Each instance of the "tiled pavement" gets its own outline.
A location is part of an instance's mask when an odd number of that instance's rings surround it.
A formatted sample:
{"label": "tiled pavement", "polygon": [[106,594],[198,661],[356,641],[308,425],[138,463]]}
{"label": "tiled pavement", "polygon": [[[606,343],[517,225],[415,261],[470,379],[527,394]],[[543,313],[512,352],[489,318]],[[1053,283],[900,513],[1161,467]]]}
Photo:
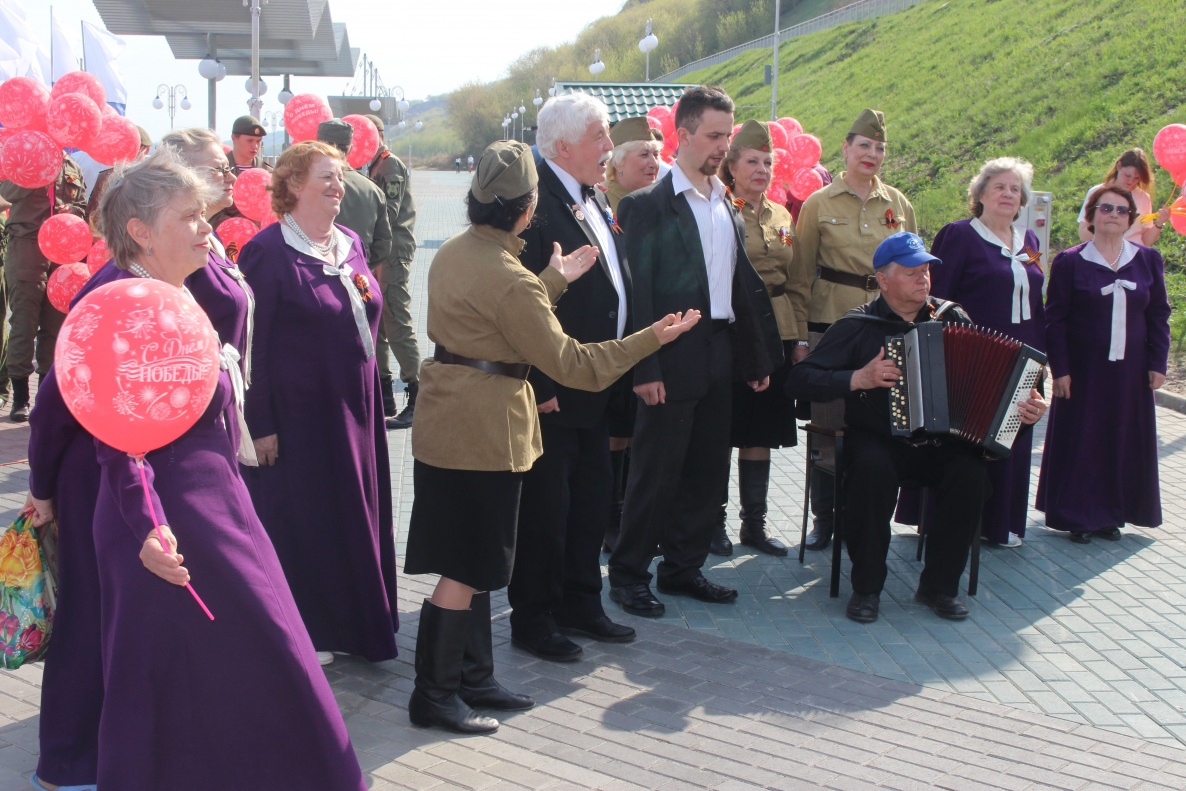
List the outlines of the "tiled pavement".
{"label": "tiled pavement", "polygon": [[[1158,409],[1166,525],[1157,530],[1129,530],[1122,541],[1079,547],[1043,527],[1036,512],[1021,549],[983,551],[979,595],[969,601],[973,616],[958,625],[942,621],[910,601],[919,565],[914,559],[915,540],[906,528],[898,529],[891,547],[891,573],[879,623],[863,627],[844,618],[842,599],[827,598],[827,557],[812,552],[806,564],[739,551],[731,559],[714,559],[709,575],[743,591],[736,605],[712,607],[664,595],[669,614],[658,621],[623,617],[640,631],[640,640],[628,645],[587,644],[584,661],[563,665],[541,662],[509,646],[504,595],[495,596],[495,642],[500,678],[537,696],[537,709],[505,718],[496,736],[461,739],[409,727],[406,717],[417,610],[433,579],[402,578],[400,659],[376,665],[340,659],[328,671],[372,788],[839,789],[991,788],[1012,789],[1186,788],[1186,598],[1183,594],[1186,416]],[[22,788],[35,762],[39,666],[0,675],[0,791]],[[424,275],[434,250],[463,223],[464,176],[415,172],[412,178],[420,215],[413,298],[421,318],[425,307]],[[800,451],[777,452],[771,490],[772,521],[788,544],[796,544],[803,475]],[[399,545],[402,551],[412,494],[409,433],[389,434]],[[0,520],[10,520],[24,498],[27,465],[0,466]],[[28,430],[0,419],[0,463],[24,459]],[[736,490],[732,491],[731,526],[736,529]]]}

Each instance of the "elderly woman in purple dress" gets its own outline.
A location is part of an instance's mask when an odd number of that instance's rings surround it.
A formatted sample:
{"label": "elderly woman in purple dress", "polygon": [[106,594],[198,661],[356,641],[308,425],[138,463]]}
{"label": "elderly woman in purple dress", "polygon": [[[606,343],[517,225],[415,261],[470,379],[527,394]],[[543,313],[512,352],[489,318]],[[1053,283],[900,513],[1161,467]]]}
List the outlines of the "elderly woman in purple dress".
{"label": "elderly woman in purple dress", "polygon": [[[227,351],[214,397],[200,420],[180,438],[143,458],[151,493],[168,547],[158,541],[133,458],[96,440],[93,445],[101,473],[92,529],[101,594],[103,697],[97,752],[97,785],[133,791],[167,788],[182,791],[235,787],[362,790],[365,786],[342,720],[265,531],[256,517],[236,463],[239,376],[231,375],[238,356]],[[203,217],[212,192],[208,183],[167,150],[114,176],[103,201],[99,220],[114,258],[108,280],[146,276],[184,288],[186,278],[209,264],[209,226]],[[218,619],[210,622],[181,586],[190,578],[184,562],[201,570],[202,595]]]}
{"label": "elderly woman in purple dress", "polygon": [[1046,336],[1054,399],[1046,437],[1037,494],[1037,508],[1045,512],[1048,527],[1069,532],[1072,541],[1086,545],[1094,537],[1119,541],[1123,524],[1151,527],[1161,525],[1154,391],[1164,384],[1170,338],[1168,302],[1161,254],[1126,238],[1139,209],[1131,191],[1111,182],[1092,193],[1085,210],[1093,240],[1067,250],[1053,260],[1047,289]]}
{"label": "elderly woman in purple dress", "polygon": [[311,140],[294,145],[282,154],[274,171],[272,209],[281,220],[265,228],[242,248],[238,261],[256,295],[255,330],[247,418],[261,467],[244,473],[258,513],[273,541],[321,663],[333,662],[333,652],[359,655],[373,662],[395,658],[398,611],[394,538],[388,452],[375,352],[382,297],[357,235],[334,223],[343,194],[342,158],[336,148]]}
{"label": "elderly woman in purple dress", "polygon": [[[959,303],[978,326],[997,331],[1040,351],[1046,350],[1042,289],[1044,279],[1037,236],[1014,222],[1032,197],[1033,166],[1024,160],[1005,156],[986,162],[968,186],[968,207],[972,218],[947,224],[937,234],[930,250],[943,264],[931,268],[931,295]],[[982,513],[981,536],[993,545],[1019,547],[1025,534],[1030,486],[1033,431],[1026,426],[1018,435],[1008,457],[988,464],[992,493]],[[917,490],[903,490],[896,519],[905,524],[918,524],[919,498]],[[1035,391],[1030,396],[1046,405],[1042,395]]]}
{"label": "elderly woman in purple dress", "polygon": [[[99,578],[91,529],[100,477],[93,439],[66,408],[54,376],[48,376],[39,388],[37,405],[30,416],[30,490],[28,502],[36,509],[38,525],[56,516],[59,529],[59,587],[52,645],[45,658],[40,716],[40,756],[33,783],[43,788],[90,789],[97,778],[99,720],[103,702]],[[251,294],[240,274],[227,259],[213,235],[207,265],[186,278],[186,285],[209,317],[222,342],[242,351],[245,365],[250,344]],[[185,163],[209,181],[215,192],[205,210],[206,219],[230,205],[235,174],[227,166],[219,137],[206,129],[188,129],[169,133],[160,144],[173,149]],[[104,284],[130,275],[110,261],[82,287],[74,302]],[[101,216],[96,203],[95,222]]]}

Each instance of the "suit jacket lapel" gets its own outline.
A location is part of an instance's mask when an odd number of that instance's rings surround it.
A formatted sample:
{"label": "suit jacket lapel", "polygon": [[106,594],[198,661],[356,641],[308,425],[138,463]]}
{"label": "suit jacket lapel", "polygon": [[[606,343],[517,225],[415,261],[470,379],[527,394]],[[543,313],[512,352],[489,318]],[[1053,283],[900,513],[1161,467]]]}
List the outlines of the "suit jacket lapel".
{"label": "suit jacket lapel", "polygon": [[[590,245],[600,248],[600,244],[585,216],[587,209],[575,203],[567,189],[549,165],[544,161],[538,169],[539,180],[565,208],[565,212],[572,217],[573,221],[585,235]],[[607,277],[612,282],[609,270],[609,265],[604,255],[598,255],[598,261]],[[572,252],[570,249],[561,251],[566,255]]]}
{"label": "suit jacket lapel", "polygon": [[687,265],[693,268],[702,290],[707,305],[711,301],[705,254],[695,216],[684,194],[675,194],[669,174],[666,180],[666,188],[672,192],[671,204],[678,218],[681,238],[688,253]]}

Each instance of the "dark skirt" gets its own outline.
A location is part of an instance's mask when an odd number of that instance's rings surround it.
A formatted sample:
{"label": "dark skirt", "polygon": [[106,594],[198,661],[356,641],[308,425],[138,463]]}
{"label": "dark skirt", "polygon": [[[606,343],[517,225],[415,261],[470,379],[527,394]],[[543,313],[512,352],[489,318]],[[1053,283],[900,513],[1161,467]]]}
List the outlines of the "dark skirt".
{"label": "dark skirt", "polygon": [[771,375],[769,388],[761,392],[755,392],[746,382],[735,382],[733,389],[731,445],[737,448],[754,447],[775,448],[797,446],[796,403],[785,394],[785,383],[792,365],[792,354],[797,344],[793,341],[784,341],[784,363]]}
{"label": "dark skirt", "polygon": [[498,590],[509,584],[514,562],[519,505],[523,474],[509,471],[476,471],[439,468],[415,460],[414,465],[414,497],[405,557],[404,574],[437,574],[482,591]]}

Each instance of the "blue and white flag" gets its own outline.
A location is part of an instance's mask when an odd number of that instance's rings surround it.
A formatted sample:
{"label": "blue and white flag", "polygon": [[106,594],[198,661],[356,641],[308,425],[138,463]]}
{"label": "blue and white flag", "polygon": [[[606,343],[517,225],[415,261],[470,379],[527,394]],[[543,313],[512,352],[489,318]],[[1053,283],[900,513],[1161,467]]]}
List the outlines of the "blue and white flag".
{"label": "blue and white flag", "polygon": [[93,24],[82,21],[82,32],[83,56],[85,70],[99,78],[106,91],[108,103],[121,115],[125,114],[127,99],[127,90],[116,65],[116,60],[126,46],[124,40]]}

